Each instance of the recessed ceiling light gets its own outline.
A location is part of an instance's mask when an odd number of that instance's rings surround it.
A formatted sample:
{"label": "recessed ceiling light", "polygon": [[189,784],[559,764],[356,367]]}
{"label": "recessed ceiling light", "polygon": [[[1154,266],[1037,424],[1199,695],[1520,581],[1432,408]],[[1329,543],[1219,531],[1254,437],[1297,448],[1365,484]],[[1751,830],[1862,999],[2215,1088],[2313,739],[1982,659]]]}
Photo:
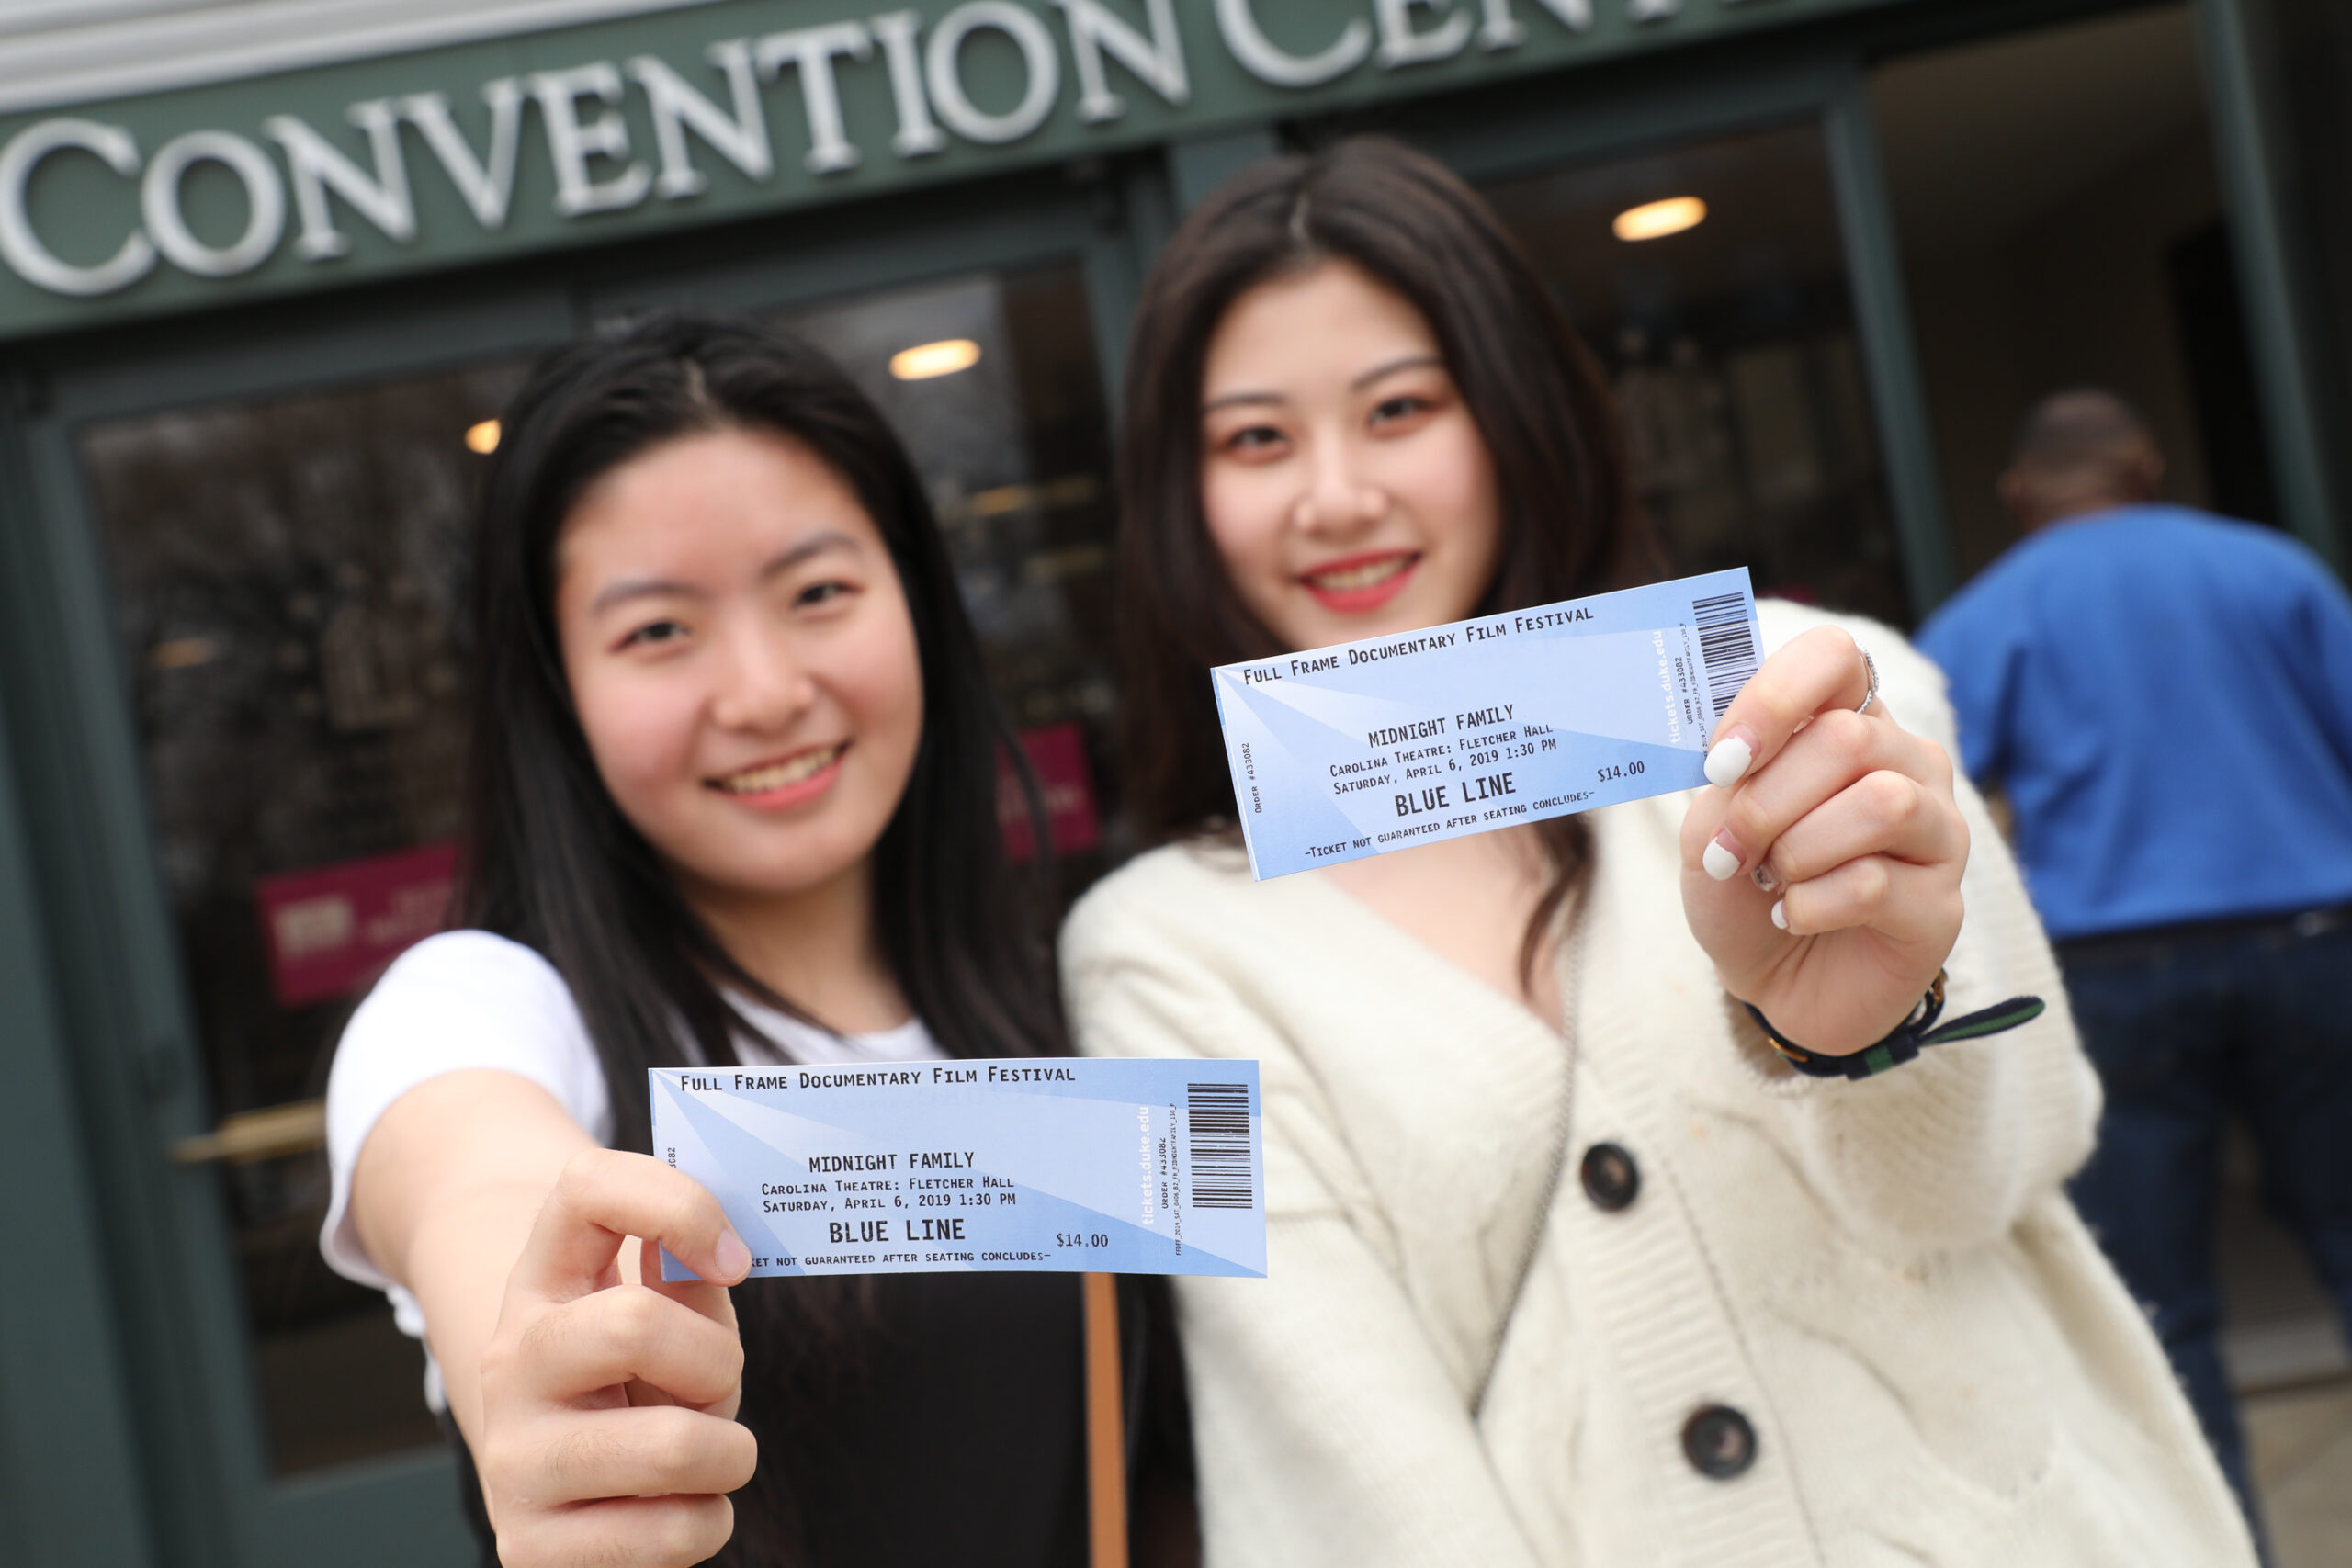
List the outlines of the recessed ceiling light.
{"label": "recessed ceiling light", "polygon": [[464,435],[465,445],[476,454],[488,455],[495,450],[501,439],[502,428],[499,420],[492,419],[480,422],[469,427]]}
{"label": "recessed ceiling light", "polygon": [[1668,198],[1632,208],[1617,215],[1611,227],[1617,238],[1629,242],[1647,241],[1688,231],[1703,221],[1709,209],[1701,198],[1687,196]]}
{"label": "recessed ceiling light", "polygon": [[929,343],[904,349],[892,356],[888,367],[893,377],[904,380],[918,380],[954,374],[968,368],[978,361],[982,351],[975,341],[957,338]]}

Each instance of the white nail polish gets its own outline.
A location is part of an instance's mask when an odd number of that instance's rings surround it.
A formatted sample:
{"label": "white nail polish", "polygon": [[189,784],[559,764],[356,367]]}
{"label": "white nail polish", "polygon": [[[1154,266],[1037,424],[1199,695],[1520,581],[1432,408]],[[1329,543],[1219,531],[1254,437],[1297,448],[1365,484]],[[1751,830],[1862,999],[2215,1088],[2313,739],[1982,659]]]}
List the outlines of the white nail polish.
{"label": "white nail polish", "polygon": [[1753,760],[1752,750],[1745,739],[1734,736],[1724,738],[1710,750],[1704,765],[1704,773],[1710,784],[1725,788],[1740,780],[1746,773]]}
{"label": "white nail polish", "polygon": [[1785,911],[1785,900],[1776,900],[1770,910],[1770,917],[1775,926],[1784,931],[1788,930],[1788,922]]}
{"label": "white nail polish", "polygon": [[1716,881],[1727,881],[1739,871],[1740,859],[1717,840],[1710,840],[1702,853],[1702,866],[1709,875]]}

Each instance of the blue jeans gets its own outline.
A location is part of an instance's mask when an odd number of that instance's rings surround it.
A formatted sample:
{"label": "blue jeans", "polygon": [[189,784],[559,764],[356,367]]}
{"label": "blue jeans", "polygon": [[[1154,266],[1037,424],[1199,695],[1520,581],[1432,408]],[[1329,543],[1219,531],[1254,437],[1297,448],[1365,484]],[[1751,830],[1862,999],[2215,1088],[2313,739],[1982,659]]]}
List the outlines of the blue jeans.
{"label": "blue jeans", "polygon": [[2072,1183],[2072,1196],[2131,1291],[2145,1307],[2249,1520],[2258,1520],[2236,1409],[2219,1353],[2220,1299],[2211,1235],[2221,1129],[2232,1112],[2243,1119],[2259,1152],[2263,1203],[2301,1242],[2352,1336],[2352,919],[2341,910],[2243,925],[2176,929],[2064,943],[2058,949],[2073,1010],[2107,1095],[2096,1153]]}

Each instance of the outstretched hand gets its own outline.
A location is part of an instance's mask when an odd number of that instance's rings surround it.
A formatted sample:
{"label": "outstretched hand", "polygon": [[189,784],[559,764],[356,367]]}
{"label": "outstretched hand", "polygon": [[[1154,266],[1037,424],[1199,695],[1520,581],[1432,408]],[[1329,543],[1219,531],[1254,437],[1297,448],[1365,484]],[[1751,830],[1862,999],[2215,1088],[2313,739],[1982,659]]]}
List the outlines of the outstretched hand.
{"label": "outstretched hand", "polygon": [[1879,701],[1855,712],[1872,686],[1862,651],[1845,630],[1822,626],[1793,639],[1768,659],[1724,714],[1714,733],[1707,770],[1714,783],[1688,809],[1681,834],[1685,916],[1729,993],[1760,1010],[1781,1034],[1812,1051],[1844,1055],[1876,1043],[1916,1007],[1951,950],[1962,921],[1961,877],[1969,855],[1969,830],[1954,798],[1952,762],[1936,742],[1905,732]]}
{"label": "outstretched hand", "polygon": [[[481,1435],[475,1452],[501,1560],[509,1568],[588,1563],[669,1568],[705,1562],[732,1532],[730,1493],[749,1482],[758,1457],[752,1433],[735,1421],[744,1359],[726,1282],[744,1277],[752,1258],[707,1190],[649,1156],[596,1148],[572,1157],[548,1197],[505,1290],[495,1333],[481,1357]],[[711,1283],[662,1283],[657,1246],[669,1251]],[[617,1261],[629,1237],[640,1237],[640,1284],[625,1283]]]}

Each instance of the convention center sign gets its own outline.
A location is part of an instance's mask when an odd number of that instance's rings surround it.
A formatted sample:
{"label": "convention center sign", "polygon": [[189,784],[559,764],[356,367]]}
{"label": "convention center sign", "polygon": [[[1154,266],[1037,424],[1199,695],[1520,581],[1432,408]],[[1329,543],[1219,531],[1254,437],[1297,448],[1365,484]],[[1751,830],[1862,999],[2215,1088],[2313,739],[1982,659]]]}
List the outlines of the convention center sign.
{"label": "convention center sign", "polygon": [[848,0],[725,0],[655,13],[0,118],[0,337],[207,306],[649,233],[1055,161],[1785,24],[1887,0],[921,0],[875,12]]}

